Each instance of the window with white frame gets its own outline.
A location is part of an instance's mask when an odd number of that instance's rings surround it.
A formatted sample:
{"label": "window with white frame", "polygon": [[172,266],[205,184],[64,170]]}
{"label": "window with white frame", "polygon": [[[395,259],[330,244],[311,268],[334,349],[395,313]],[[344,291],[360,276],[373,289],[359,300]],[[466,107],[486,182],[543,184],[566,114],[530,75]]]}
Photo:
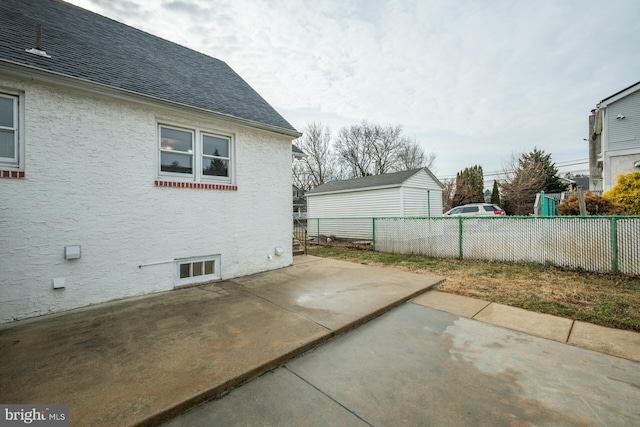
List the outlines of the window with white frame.
{"label": "window with white frame", "polygon": [[177,278],[176,283],[178,286],[220,279],[220,256],[218,255],[205,257],[177,260]]}
{"label": "window with white frame", "polygon": [[20,154],[18,121],[18,96],[0,93],[0,166],[19,167]]}
{"label": "window with white frame", "polygon": [[230,136],[222,135],[191,129],[186,129],[164,125],[159,125],[159,176],[199,182],[217,182],[230,183],[232,179],[232,140]]}

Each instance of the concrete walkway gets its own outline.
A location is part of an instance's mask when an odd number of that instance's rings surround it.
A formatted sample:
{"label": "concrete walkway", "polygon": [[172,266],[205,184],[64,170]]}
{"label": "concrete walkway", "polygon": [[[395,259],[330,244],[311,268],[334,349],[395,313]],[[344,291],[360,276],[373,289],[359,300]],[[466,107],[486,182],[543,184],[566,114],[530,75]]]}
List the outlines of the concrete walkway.
{"label": "concrete walkway", "polygon": [[472,298],[435,291],[430,291],[414,299],[413,302],[422,305],[461,316],[473,319],[540,337],[635,361],[640,361],[640,333],[603,327],[584,322],[543,314]]}
{"label": "concrete walkway", "polygon": [[344,331],[353,328],[418,295],[443,279],[316,257],[296,257],[292,267],[204,286],[120,301],[0,326],[0,403],[70,404],[71,426],[116,426],[156,424],[265,372]]}
{"label": "concrete walkway", "polygon": [[71,426],[90,426],[153,425],[272,369],[290,359],[409,300],[416,304],[633,360],[640,361],[640,334],[604,328],[435,291],[423,293],[443,279],[328,259],[296,256],[293,267],[204,286],[120,301],[0,326],[0,403],[70,404]]}

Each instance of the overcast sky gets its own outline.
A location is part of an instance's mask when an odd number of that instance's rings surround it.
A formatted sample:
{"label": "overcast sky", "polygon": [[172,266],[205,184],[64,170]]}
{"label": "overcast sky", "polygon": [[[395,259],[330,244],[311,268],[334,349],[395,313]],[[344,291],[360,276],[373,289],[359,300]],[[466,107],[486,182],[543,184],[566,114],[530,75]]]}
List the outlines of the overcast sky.
{"label": "overcast sky", "polygon": [[557,164],[584,163],[560,168],[562,172],[587,170],[588,113],[601,100],[640,81],[640,0],[539,0],[533,1],[507,0],[394,0],[280,0],[69,0],[72,3],[225,61],[300,131],[313,120],[323,122],[336,134],[341,127],[366,120],[380,124],[403,125],[406,135],[420,143],[425,150],[436,154],[434,173],[440,178],[452,177],[460,170],[479,163],[489,180],[491,171],[501,171],[512,155],[543,148]]}

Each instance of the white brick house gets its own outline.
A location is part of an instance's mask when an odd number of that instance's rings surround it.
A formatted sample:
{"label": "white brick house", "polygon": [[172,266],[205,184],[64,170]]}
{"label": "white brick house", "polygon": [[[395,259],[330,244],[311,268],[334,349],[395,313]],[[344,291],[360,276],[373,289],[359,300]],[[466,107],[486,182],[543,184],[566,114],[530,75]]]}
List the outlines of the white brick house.
{"label": "white brick house", "polygon": [[[0,194],[0,323],[125,297],[163,291],[208,281],[226,279],[291,265],[291,140],[301,135],[223,62],[62,2],[50,0],[2,0],[0,10]],[[36,46],[36,24],[43,24],[42,46]],[[207,75],[188,75],[197,71],[207,70]]]}

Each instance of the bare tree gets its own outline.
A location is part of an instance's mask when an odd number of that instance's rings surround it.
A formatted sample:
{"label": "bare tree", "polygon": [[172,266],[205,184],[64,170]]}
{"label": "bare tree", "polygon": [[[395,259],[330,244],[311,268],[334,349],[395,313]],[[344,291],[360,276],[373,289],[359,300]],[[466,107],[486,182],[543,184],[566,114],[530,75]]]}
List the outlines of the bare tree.
{"label": "bare tree", "polygon": [[425,154],[418,144],[402,136],[402,126],[381,126],[364,121],[360,124],[342,128],[339,133],[335,146],[339,160],[347,170],[348,178],[355,178],[429,166],[433,163],[435,157],[434,153]]}
{"label": "bare tree", "polygon": [[375,143],[376,133],[374,129],[366,121],[359,125],[354,125],[342,128],[339,133],[335,146],[340,162],[346,167],[349,178],[363,177],[370,175],[374,175],[372,163],[372,159],[370,155],[370,147]]}
{"label": "bare tree", "polygon": [[443,213],[453,208],[453,199],[456,192],[456,181],[453,179],[447,179],[442,182],[444,186],[442,193],[443,201]]}
{"label": "bare tree", "polygon": [[401,136],[402,132],[401,126],[391,126],[383,127],[379,125],[373,125],[373,132],[375,136],[373,143],[370,145],[369,154],[372,158],[374,169],[373,175],[378,175],[391,172],[396,171],[398,162],[397,155],[403,145],[403,140]]}
{"label": "bare tree", "polygon": [[397,159],[398,163],[397,168],[400,170],[409,170],[424,167],[431,169],[435,160],[435,153],[431,152],[427,153],[419,146],[415,140],[404,139],[404,143],[397,154]]}
{"label": "bare tree", "polygon": [[544,188],[545,184],[544,164],[534,159],[530,159],[523,155],[519,158],[513,155],[509,163],[505,169],[506,181],[501,184],[501,195],[503,206],[506,212],[511,215],[528,215],[532,213],[534,205],[536,194]]}
{"label": "bare tree", "polygon": [[335,157],[330,148],[331,138],[331,133],[329,128],[318,122],[314,122],[307,125],[303,130],[303,136],[293,142],[305,153],[305,157],[294,162],[293,169],[294,185],[299,188],[307,191],[337,177],[337,171]]}

